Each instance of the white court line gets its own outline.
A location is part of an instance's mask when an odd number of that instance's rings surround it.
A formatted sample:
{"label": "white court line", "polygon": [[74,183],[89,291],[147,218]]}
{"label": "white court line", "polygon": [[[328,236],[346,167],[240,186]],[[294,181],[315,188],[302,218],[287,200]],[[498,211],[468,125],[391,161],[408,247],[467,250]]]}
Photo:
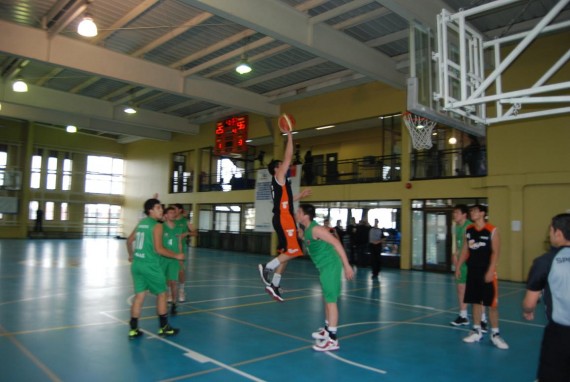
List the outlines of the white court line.
{"label": "white court line", "polygon": [[340,361],[351,365],[357,367],[361,368],[378,373],[383,374],[387,374],[387,371],[379,369],[374,368],[345,359],[331,352],[325,352],[325,354]]}
{"label": "white court line", "polygon": [[[265,382],[265,381],[254,376],[232,367],[228,365],[208,357],[176,343],[168,340],[146,330],[140,330],[150,337],[154,339],[159,340],[171,346],[179,349],[183,351],[185,356],[200,363],[204,363],[209,362],[229,371],[239,375],[250,380],[260,382]],[[124,323],[124,321],[105,312],[99,312],[102,314],[114,320]]]}

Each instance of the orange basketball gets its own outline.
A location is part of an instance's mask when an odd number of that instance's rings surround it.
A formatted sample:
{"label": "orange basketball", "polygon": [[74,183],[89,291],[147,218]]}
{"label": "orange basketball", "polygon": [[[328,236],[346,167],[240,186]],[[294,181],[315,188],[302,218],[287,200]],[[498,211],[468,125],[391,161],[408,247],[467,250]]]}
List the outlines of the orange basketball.
{"label": "orange basketball", "polygon": [[285,132],[292,131],[294,128],[296,122],[293,116],[289,114],[284,113],[279,117],[278,121],[278,125],[280,130],[285,133]]}

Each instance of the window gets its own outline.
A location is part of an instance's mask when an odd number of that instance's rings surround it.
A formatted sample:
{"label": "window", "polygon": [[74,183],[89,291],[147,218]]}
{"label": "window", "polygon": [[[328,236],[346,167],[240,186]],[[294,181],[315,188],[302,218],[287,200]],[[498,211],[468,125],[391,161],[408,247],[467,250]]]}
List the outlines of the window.
{"label": "window", "polygon": [[69,219],[68,210],[68,203],[61,203],[60,208],[60,220],[62,221],[66,221]]}
{"label": "window", "polygon": [[68,154],[66,154],[66,156],[63,161],[62,185],[62,191],[67,191],[71,190],[72,170],[72,160],[70,159]]}
{"label": "window", "polygon": [[121,210],[121,206],[105,204],[85,204],[84,221],[84,236],[116,236],[122,234],[120,223]]}
{"label": "window", "polygon": [[30,187],[33,189],[37,189],[40,188],[41,175],[42,163],[42,150],[38,150],[36,154],[32,156],[31,173]]}
{"label": "window", "polygon": [[87,161],[87,170],[85,188],[85,192],[105,194],[123,194],[123,184],[124,180],[123,175],[123,169],[124,161],[118,158],[95,156],[88,156]]}
{"label": "window", "polygon": [[47,168],[46,189],[51,190],[55,190],[57,183],[57,165],[58,163],[57,152],[50,152],[50,156],[48,157]]}
{"label": "window", "polygon": [[223,158],[218,160],[217,167],[217,175],[216,179],[217,183],[222,184],[223,191],[230,191],[231,189],[230,181],[233,177],[237,178],[241,178],[242,176],[243,169],[236,166],[233,161],[227,158]]}
{"label": "window", "polygon": [[30,201],[29,204],[29,220],[35,220],[36,218],[36,214],[39,207],[39,205],[38,201]]}
{"label": "window", "polygon": [[49,202],[49,201],[45,203],[45,214],[44,216],[46,221],[54,220],[54,202]]}
{"label": "window", "polygon": [[3,186],[5,183],[5,174],[7,163],[7,148],[2,147],[2,145],[0,145],[0,186]]}

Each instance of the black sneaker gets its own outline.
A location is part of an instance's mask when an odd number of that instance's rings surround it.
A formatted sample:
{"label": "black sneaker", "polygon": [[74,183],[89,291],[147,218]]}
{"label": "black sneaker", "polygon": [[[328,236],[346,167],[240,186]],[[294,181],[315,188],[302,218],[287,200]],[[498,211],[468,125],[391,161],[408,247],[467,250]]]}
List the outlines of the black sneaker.
{"label": "black sneaker", "polygon": [[260,276],[262,280],[266,286],[270,286],[271,284],[270,275],[271,271],[266,268],[265,265],[267,264],[258,264],[258,268]]}
{"label": "black sneaker", "polygon": [[458,316],[454,321],[450,322],[451,325],[456,326],[468,326],[469,324],[469,319],[466,317],[464,317]]}
{"label": "black sneaker", "polygon": [[280,288],[281,287],[277,287],[272,284],[271,284],[265,288],[268,294],[272,296],[272,298],[276,300],[277,301],[282,302],[285,300],[281,297]]}
{"label": "black sneaker", "polygon": [[140,329],[136,328],[137,329],[131,329],[129,332],[129,339],[134,339],[139,337],[143,335],[143,333]]}
{"label": "black sneaker", "polygon": [[168,324],[163,327],[159,329],[158,334],[161,336],[173,336],[179,333],[179,329],[173,328]]}
{"label": "black sneaker", "polygon": [[171,306],[170,313],[172,316],[177,315],[177,308],[176,304],[172,304]]}
{"label": "black sneaker", "polygon": [[487,321],[481,321],[481,332],[483,333],[487,333],[488,331],[488,325]]}

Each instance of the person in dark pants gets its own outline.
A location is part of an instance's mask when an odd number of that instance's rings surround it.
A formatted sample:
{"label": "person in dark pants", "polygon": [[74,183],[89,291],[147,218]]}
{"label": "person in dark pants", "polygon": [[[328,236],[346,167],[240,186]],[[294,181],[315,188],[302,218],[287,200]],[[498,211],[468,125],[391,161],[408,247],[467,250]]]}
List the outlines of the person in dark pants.
{"label": "person in dark pants", "polygon": [[369,236],[369,247],[371,255],[372,279],[377,279],[381,269],[381,258],[382,248],[384,244],[383,230],[378,227],[379,220],[375,218],[374,225],[371,229],[370,227]]}
{"label": "person in dark pants", "polygon": [[36,212],[36,217],[34,231],[37,232],[43,232],[43,221],[44,211],[40,208],[38,208]]}
{"label": "person in dark pants", "polygon": [[347,236],[348,234],[348,247],[349,261],[352,265],[356,264],[356,223],[355,218],[350,218],[350,222],[347,226],[346,231]]}
{"label": "person in dark pants", "polygon": [[369,238],[369,234],[370,226],[367,220],[363,218],[356,227],[356,242],[357,262],[359,266],[369,266],[368,252]]}
{"label": "person in dark pants", "polygon": [[549,231],[549,236],[552,247],[549,252],[535,259],[528,276],[527,289],[522,305],[524,319],[533,320],[536,307],[542,294],[545,304],[548,323],[544,331],[541,348],[537,377],[540,382],[555,381],[570,381],[570,324],[570,295],[567,290],[570,282],[570,214],[566,213],[553,216]]}

